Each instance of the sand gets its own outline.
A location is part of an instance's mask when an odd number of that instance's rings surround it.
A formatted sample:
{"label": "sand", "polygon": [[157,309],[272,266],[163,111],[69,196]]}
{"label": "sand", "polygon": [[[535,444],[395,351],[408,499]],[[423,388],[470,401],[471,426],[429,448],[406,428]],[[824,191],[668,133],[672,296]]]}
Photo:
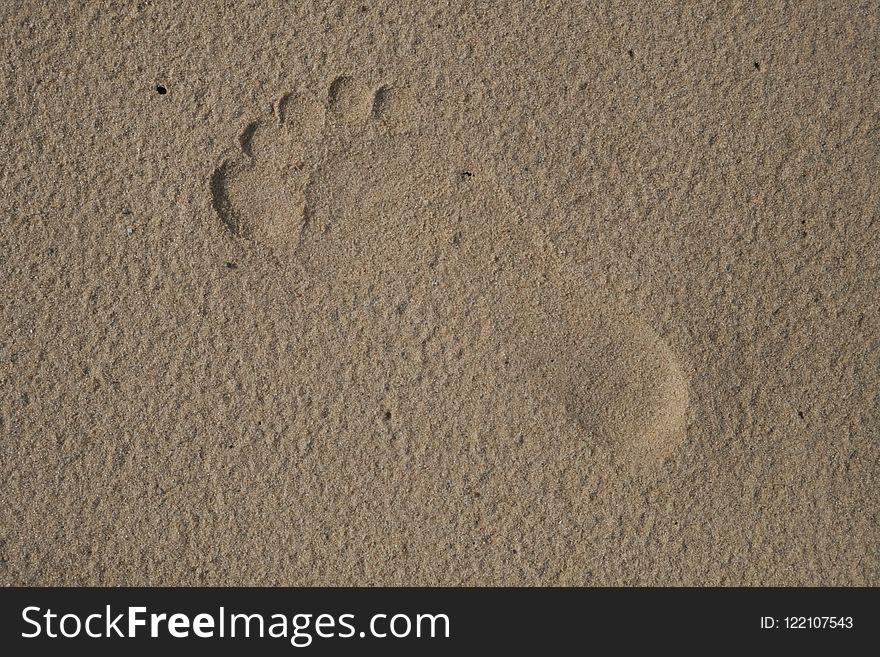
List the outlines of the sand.
{"label": "sand", "polygon": [[425,3],[366,0],[360,3],[8,2],[2,5],[3,76],[0,253],[0,450],[0,583],[7,585],[879,585],[878,428],[880,145],[880,7],[871,2]]}

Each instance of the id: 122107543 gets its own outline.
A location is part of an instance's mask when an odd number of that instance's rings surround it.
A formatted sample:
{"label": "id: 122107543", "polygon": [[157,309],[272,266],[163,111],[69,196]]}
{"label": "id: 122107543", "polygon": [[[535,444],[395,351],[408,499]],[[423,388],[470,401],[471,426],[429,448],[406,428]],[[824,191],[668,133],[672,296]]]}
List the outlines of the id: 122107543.
{"label": "id: 122107543", "polygon": [[852,617],[846,616],[837,617],[833,616],[817,616],[813,617],[805,616],[793,616],[785,617],[781,620],[769,616],[761,617],[761,629],[811,629],[815,630],[828,629],[852,629],[854,621]]}

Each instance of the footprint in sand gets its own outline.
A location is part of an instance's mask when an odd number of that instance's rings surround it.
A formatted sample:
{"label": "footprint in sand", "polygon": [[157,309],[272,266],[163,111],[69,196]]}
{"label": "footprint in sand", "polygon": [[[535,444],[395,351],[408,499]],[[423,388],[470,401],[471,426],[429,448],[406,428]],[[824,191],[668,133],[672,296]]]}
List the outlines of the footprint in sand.
{"label": "footprint in sand", "polygon": [[[301,260],[320,259],[320,250],[329,255],[339,249],[349,258],[363,251],[371,242],[374,247],[407,235],[385,219],[401,213],[411,215],[419,208],[400,205],[415,198],[413,194],[398,194],[387,183],[406,179],[411,154],[386,148],[391,139],[387,125],[406,107],[397,100],[397,91],[387,86],[372,89],[354,77],[342,76],[335,79],[321,97],[299,92],[286,95],[275,104],[272,115],[251,123],[242,131],[237,149],[216,168],[211,179],[212,206],[221,222],[234,237],[247,240],[279,256],[296,254]],[[422,208],[433,193],[427,194],[418,205]]]}
{"label": "footprint in sand", "polygon": [[344,128],[369,116],[377,102],[377,95],[350,78],[341,76],[331,84],[325,98],[318,99],[306,94],[294,93],[286,95],[275,104],[272,116],[253,122],[245,128],[239,139],[239,149],[224,161],[213,173],[211,184],[213,206],[218,216],[233,236],[252,241],[278,253],[295,249],[310,218],[309,197],[323,166],[327,163],[331,146],[330,130]]}
{"label": "footprint in sand", "polygon": [[[516,202],[499,176],[451,136],[427,146],[397,128],[409,110],[407,99],[389,86],[372,89],[352,77],[339,77],[318,97],[294,93],[279,100],[272,116],[249,125],[242,133],[239,149],[214,172],[211,188],[216,214],[233,236],[253,242],[277,255],[287,253],[301,261],[311,276],[370,289],[371,304],[396,285],[421,298],[435,294],[439,313],[485,305],[494,319],[481,329],[497,332],[497,343],[519,351],[526,369],[520,373],[543,390],[548,404],[557,405],[585,440],[606,445],[627,461],[653,460],[671,455],[685,438],[689,382],[672,349],[643,321],[620,312],[592,292],[590,277],[571,278],[563,265],[555,270],[541,252],[540,219],[530,220],[528,204]],[[388,303],[399,304],[401,296],[388,294]]]}
{"label": "footprint in sand", "polygon": [[324,127],[324,118],[321,106],[305,97],[284,97],[278,104],[275,117],[253,122],[240,135],[238,152],[225,160],[213,173],[211,183],[213,207],[223,224],[233,236],[252,241],[272,250],[287,250],[295,247],[305,216],[305,192],[313,166]]}

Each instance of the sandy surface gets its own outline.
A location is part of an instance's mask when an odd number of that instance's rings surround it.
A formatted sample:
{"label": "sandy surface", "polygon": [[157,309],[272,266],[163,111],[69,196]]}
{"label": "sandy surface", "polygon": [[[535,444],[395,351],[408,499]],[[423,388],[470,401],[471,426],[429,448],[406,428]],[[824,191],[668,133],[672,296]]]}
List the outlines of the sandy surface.
{"label": "sandy surface", "polygon": [[878,513],[878,238],[880,219],[880,7],[871,2],[740,2],[562,3],[405,2],[367,0],[349,3],[70,3],[6,2],[2,6],[0,341],[0,582],[7,584],[880,584]]}

